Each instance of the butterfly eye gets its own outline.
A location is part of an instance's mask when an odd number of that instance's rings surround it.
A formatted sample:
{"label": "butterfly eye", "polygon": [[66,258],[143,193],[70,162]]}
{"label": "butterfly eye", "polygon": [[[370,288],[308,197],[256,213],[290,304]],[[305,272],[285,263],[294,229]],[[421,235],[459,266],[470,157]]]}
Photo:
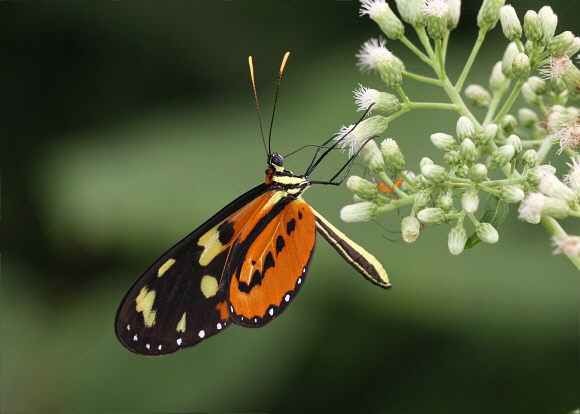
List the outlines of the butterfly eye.
{"label": "butterfly eye", "polygon": [[283,164],[283,157],[280,155],[275,153],[271,155],[270,159],[270,163],[277,166],[281,167]]}

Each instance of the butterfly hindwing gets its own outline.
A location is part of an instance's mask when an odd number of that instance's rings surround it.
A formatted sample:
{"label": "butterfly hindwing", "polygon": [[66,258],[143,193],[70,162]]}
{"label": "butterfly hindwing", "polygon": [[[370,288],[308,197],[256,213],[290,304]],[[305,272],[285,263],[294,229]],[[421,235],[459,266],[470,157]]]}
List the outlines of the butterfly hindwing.
{"label": "butterfly hindwing", "polygon": [[308,204],[300,198],[295,198],[282,191],[272,195],[269,203],[260,213],[256,214],[241,233],[233,246],[227,265],[231,280],[229,290],[230,318],[237,324],[252,327],[263,326],[281,313],[296,295],[303,284],[314,251],[316,235],[316,227],[315,218]]}
{"label": "butterfly hindwing", "polygon": [[115,324],[116,334],[123,345],[133,352],[145,355],[160,355],[174,352],[182,348],[194,345],[225,329],[230,323],[228,307],[228,294],[229,280],[224,271],[233,244],[248,222],[268,202],[271,193],[268,185],[262,184],[235,200],[160,257],[150,268],[146,270],[127,293],[118,310]]}

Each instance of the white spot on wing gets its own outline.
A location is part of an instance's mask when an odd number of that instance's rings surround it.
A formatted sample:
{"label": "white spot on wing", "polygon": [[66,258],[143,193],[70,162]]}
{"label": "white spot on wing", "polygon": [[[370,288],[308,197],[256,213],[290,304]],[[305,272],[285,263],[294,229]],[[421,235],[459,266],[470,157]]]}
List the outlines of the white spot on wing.
{"label": "white spot on wing", "polygon": [[205,332],[204,330],[200,330],[198,334],[198,335],[200,338],[204,338],[205,336]]}
{"label": "white spot on wing", "polygon": [[216,327],[217,327],[218,330],[222,329],[222,324],[220,323],[218,323]]}
{"label": "white spot on wing", "polygon": [[150,349],[150,344],[146,344],[146,348],[149,349]]}
{"label": "white spot on wing", "polygon": [[257,321],[257,318],[254,318],[254,322],[257,323],[258,319]]}
{"label": "white spot on wing", "polygon": [[134,341],[137,341],[138,339],[138,337],[136,333],[133,338]]}
{"label": "white spot on wing", "polygon": [[130,330],[130,326],[128,323],[127,328],[128,332]]}
{"label": "white spot on wing", "polygon": [[176,342],[179,346],[182,344],[182,338],[178,338]]}
{"label": "white spot on wing", "polygon": [[298,278],[297,283],[297,284],[301,284],[301,278]]}
{"label": "white spot on wing", "polygon": [[274,309],[272,308],[270,308],[269,313],[272,317],[274,313]]}
{"label": "white spot on wing", "polygon": [[162,349],[162,345],[161,344],[158,346],[158,350],[161,350]]}
{"label": "white spot on wing", "polygon": [[290,298],[290,295],[288,294],[287,293],[284,299],[286,302],[289,302]]}

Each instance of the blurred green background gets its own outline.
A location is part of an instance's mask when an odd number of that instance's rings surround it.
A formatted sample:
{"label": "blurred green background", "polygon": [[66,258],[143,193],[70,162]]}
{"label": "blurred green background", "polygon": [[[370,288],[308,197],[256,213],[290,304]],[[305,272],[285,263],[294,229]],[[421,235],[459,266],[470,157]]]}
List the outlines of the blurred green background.
{"label": "blurred green background", "polygon": [[[358,2],[277,2],[255,1],[207,2],[124,2],[2,3],[2,102],[3,232],[1,394],[1,411],[191,411],[302,412],[306,410],[345,412],[513,412],[563,413],[579,407],[579,277],[569,260],[554,255],[545,229],[518,221],[514,207],[500,230],[500,241],[494,245],[481,245],[454,258],[447,250],[447,226],[424,229],[416,243],[395,242],[401,218],[396,214],[382,215],[376,223],[353,224],[340,222],[338,210],[353,199],[346,187],[317,186],[306,193],[307,201],[359,244],[375,254],[388,271],[394,290],[385,291],[366,282],[320,238],[306,287],[282,317],[261,329],[234,328],[196,347],[160,359],[131,355],[114,337],[113,322],[118,303],[139,274],[164,251],[241,193],[263,181],[265,164],[247,66],[247,55],[254,56],[257,86],[265,125],[269,124],[278,67],[285,51],[292,52],[283,78],[273,132],[273,150],[285,154],[305,144],[322,143],[342,126],[358,120],[351,92],[360,83],[385,90],[377,76],[359,74],[354,55],[365,40],[381,33],[368,17],[358,18]],[[431,132],[454,133],[457,116],[447,112],[415,111],[396,119],[383,136],[396,138],[412,170],[424,155],[441,164],[443,156],[428,142]],[[448,58],[450,77],[455,80],[475,38],[479,1],[464,1],[460,26],[452,35]],[[468,82],[486,84],[492,66],[500,58],[507,43],[498,25],[484,44]],[[558,31],[578,29],[578,12],[569,1],[550,2],[560,19]],[[405,80],[404,88],[413,101],[445,100],[436,88]],[[430,76],[429,71],[399,43],[390,41],[387,46],[404,60],[408,69]],[[317,169],[312,179],[328,179],[345,158],[339,152]],[[313,152],[306,150],[286,159],[285,167],[302,174]],[[513,0],[520,19],[528,8],[539,10],[544,1]],[[562,222],[569,231],[580,233],[573,219]],[[353,173],[364,173],[359,164]]]}

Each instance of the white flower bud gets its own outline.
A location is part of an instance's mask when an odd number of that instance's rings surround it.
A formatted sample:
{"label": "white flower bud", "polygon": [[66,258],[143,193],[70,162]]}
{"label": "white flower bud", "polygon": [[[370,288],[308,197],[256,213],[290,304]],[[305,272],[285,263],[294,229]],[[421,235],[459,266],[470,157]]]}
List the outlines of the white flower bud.
{"label": "white flower bud", "polygon": [[453,136],[443,133],[433,133],[430,138],[435,147],[443,151],[447,152],[453,150],[457,146],[455,138]]}
{"label": "white flower bud", "polygon": [[418,213],[418,219],[422,222],[426,224],[442,224],[445,220],[445,214],[443,210],[439,208],[425,208]]}
{"label": "white flower bud", "polygon": [[511,42],[507,47],[504,53],[502,61],[502,71],[505,76],[509,78],[513,77],[512,66],[514,58],[519,52],[515,43]]}
{"label": "white flower bud", "polygon": [[377,206],[375,203],[368,201],[364,201],[354,204],[345,206],[341,209],[340,214],[341,219],[346,222],[362,222],[369,221],[373,219],[377,216]]}
{"label": "white flower bud", "polygon": [[404,35],[404,27],[402,23],[390,8],[388,4],[383,0],[361,0],[361,6],[360,15],[368,14],[370,18],[376,22],[384,33],[391,39],[398,40]]}
{"label": "white flower bud", "polygon": [[484,181],[487,177],[487,171],[488,173],[487,167],[483,164],[479,163],[474,165],[473,165],[469,171],[469,176],[471,180],[475,183],[479,183]]}
{"label": "white flower bud", "polygon": [[489,92],[480,85],[474,84],[469,84],[465,90],[465,95],[468,100],[477,108],[488,108],[491,100],[491,96]]}
{"label": "white flower bud", "polygon": [[353,175],[348,178],[346,185],[351,191],[362,199],[371,201],[377,196],[378,192],[377,186],[373,183],[369,181],[358,176]]}
{"label": "white flower bud", "polygon": [[500,168],[504,166],[513,158],[515,154],[515,148],[511,145],[504,145],[493,152],[491,158],[491,166],[495,166]]}
{"label": "white flower bud", "polygon": [[506,5],[500,8],[500,16],[501,24],[504,35],[507,39],[511,41],[515,41],[522,37],[522,27],[515,10],[511,5]]}
{"label": "white flower bud", "polygon": [[539,188],[542,193],[549,197],[557,198],[566,202],[571,206],[578,202],[578,196],[571,188],[567,186],[558,179],[555,175],[549,174],[544,174],[540,182]]}
{"label": "white flower bud", "polygon": [[418,237],[420,229],[420,223],[417,218],[412,216],[404,217],[401,224],[402,237],[406,243],[411,243],[415,241]]}
{"label": "white flower bud", "polygon": [[469,138],[465,138],[462,142],[460,146],[460,154],[461,158],[465,164],[469,166],[473,164],[478,157],[478,152],[475,143]]}
{"label": "white flower bud", "polygon": [[477,145],[484,146],[491,142],[496,136],[498,128],[497,124],[489,124],[484,126],[480,132],[476,135],[475,141]]}
{"label": "white flower bud", "polygon": [[460,254],[464,250],[465,244],[467,240],[466,230],[462,227],[455,227],[450,230],[448,238],[448,247],[451,254],[456,255]]}
{"label": "white flower bud", "polygon": [[537,124],[539,120],[538,116],[535,111],[532,110],[528,108],[520,108],[518,112],[518,117],[520,122],[524,127],[529,128],[530,128]]}
{"label": "white flower bud", "polygon": [[475,135],[475,130],[473,124],[469,118],[465,116],[461,116],[458,120],[456,127],[456,131],[459,141],[463,141],[466,138],[474,139]]}
{"label": "white flower bud", "polygon": [[395,140],[391,138],[386,138],[381,144],[381,152],[385,162],[386,168],[394,173],[398,173],[403,171],[405,164],[405,160],[403,155],[400,149]]}
{"label": "white flower bud", "polygon": [[500,199],[507,203],[515,203],[519,202],[523,199],[525,195],[523,190],[516,186],[506,186],[500,188]]}
{"label": "white flower bud", "polygon": [[448,178],[448,174],[444,167],[432,164],[427,164],[421,167],[421,172],[426,179],[430,182],[434,184],[441,184],[445,182]]}
{"label": "white flower bud", "polygon": [[478,210],[479,202],[478,191],[470,189],[463,193],[461,200],[462,207],[465,211],[469,213],[473,213]]}
{"label": "white flower bud", "polygon": [[483,242],[492,244],[497,242],[499,237],[497,230],[489,223],[479,223],[476,227],[476,234]]}

